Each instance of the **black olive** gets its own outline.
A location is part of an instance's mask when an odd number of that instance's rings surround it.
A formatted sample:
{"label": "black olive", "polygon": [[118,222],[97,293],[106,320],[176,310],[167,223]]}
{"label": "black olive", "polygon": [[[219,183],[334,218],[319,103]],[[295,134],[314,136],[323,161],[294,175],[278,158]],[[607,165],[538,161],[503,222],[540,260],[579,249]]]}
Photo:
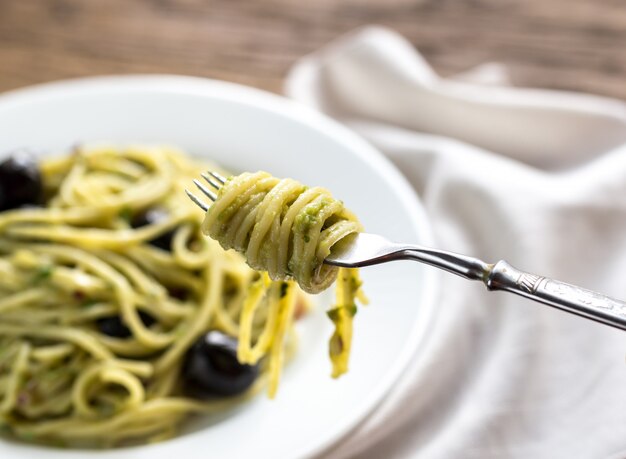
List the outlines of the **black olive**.
{"label": "black olive", "polygon": [[[137,228],[148,225],[159,223],[169,218],[169,214],[167,210],[157,207],[146,210],[134,216],[131,221],[131,225],[133,228]],[[158,236],[150,241],[148,242],[152,245],[167,251],[171,250],[172,239],[173,239],[175,232],[175,228]]]}
{"label": "black olive", "polygon": [[168,287],[168,293],[170,297],[183,301],[184,301],[188,300],[191,294],[190,294],[189,290],[186,289],[182,287]]}
{"label": "black olive", "polygon": [[258,365],[241,364],[237,358],[238,340],[218,331],[210,331],[199,339],[187,352],[182,372],[186,391],[190,396],[203,399],[218,396],[233,396],[244,392],[253,384],[259,374],[259,369]]}
{"label": "black olive", "polygon": [[[121,338],[127,338],[131,336],[131,331],[122,321],[121,316],[117,315],[108,317],[100,318],[96,322],[101,333],[112,337]],[[141,320],[146,327],[150,327],[156,321],[153,317],[143,311],[139,311],[139,316]]]}
{"label": "black olive", "polygon": [[2,199],[0,199],[0,210],[14,209],[26,205],[36,204],[40,203],[42,195],[42,177],[35,157],[30,153],[21,150],[14,153],[7,159],[0,163],[0,184]]}

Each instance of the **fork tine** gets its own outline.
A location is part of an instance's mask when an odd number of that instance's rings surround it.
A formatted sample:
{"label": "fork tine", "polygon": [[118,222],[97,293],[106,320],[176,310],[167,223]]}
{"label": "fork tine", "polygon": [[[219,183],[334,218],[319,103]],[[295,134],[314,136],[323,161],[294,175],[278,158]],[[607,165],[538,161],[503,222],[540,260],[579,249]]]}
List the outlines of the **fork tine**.
{"label": "fork tine", "polygon": [[208,171],[208,173],[212,176],[222,184],[223,184],[226,182],[226,178],[222,176],[216,172],[212,171]]}
{"label": "fork tine", "polygon": [[199,180],[195,179],[194,178],[193,182],[199,190],[213,201],[217,200],[217,195],[202,184]]}
{"label": "fork tine", "polygon": [[212,186],[218,190],[220,189],[221,185],[220,183],[216,183],[211,177],[208,173],[202,173],[201,176]]}
{"label": "fork tine", "polygon": [[191,192],[189,190],[185,189],[186,193],[193,202],[206,212],[209,208],[210,207],[199,198]]}

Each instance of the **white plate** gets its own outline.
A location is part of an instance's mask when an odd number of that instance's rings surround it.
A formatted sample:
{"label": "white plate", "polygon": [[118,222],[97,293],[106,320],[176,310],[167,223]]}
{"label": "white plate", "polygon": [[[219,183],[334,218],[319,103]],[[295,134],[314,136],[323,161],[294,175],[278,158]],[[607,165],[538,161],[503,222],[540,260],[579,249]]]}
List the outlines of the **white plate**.
{"label": "white plate", "polygon": [[[394,240],[427,244],[431,242],[428,220],[417,197],[402,176],[371,146],[343,127],[311,110],[274,95],[232,84],[195,78],[163,76],[104,77],[50,84],[0,95],[0,153],[23,145],[53,152],[66,150],[77,142],[93,141],[173,144],[199,156],[206,156],[235,171],[264,169],[278,176],[291,176],[305,183],[326,186],[360,217],[369,232],[381,233]],[[344,436],[372,411],[393,385],[426,336],[433,310],[434,272],[415,263],[398,263],[364,269],[365,290],[372,303],[357,314],[350,372],[339,380],[331,380],[326,343],[332,328],[323,311],[331,297],[323,294],[316,311],[301,324],[302,345],[295,362],[286,369],[276,401],[261,396],[219,420],[207,420],[203,426],[164,443],[97,453],[98,458],[232,458],[268,457],[285,459],[309,457],[323,452]],[[0,440],[0,457],[52,459],[57,458],[89,458],[94,453],[43,448]]]}

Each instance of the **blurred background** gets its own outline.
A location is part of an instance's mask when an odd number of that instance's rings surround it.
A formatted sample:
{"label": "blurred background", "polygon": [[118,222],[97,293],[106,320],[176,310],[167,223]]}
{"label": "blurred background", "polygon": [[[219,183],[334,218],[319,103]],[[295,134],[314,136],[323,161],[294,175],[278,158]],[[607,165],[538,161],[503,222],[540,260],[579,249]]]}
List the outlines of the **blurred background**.
{"label": "blurred background", "polygon": [[482,63],[494,61],[507,65],[515,85],[577,90],[626,99],[626,6],[622,0],[242,0],[0,0],[0,91],[53,80],[102,74],[161,73],[189,74],[233,81],[280,93],[286,73],[295,60],[344,33],[363,25],[376,23],[393,28],[409,39],[442,76],[452,75]]}

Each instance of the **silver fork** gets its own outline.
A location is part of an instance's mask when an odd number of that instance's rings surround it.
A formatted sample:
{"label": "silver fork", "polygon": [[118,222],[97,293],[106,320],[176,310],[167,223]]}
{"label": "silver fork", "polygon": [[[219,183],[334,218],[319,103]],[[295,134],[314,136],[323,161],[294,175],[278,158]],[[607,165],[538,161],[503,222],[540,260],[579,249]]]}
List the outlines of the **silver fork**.
{"label": "silver fork", "polygon": [[[451,252],[415,245],[391,242],[380,235],[365,233],[352,236],[328,257],[323,262],[327,264],[342,267],[364,267],[399,260],[412,260],[431,265],[470,280],[478,280],[485,284],[489,291],[507,291],[536,301],[622,330],[626,330],[626,302],[614,299],[599,293],[549,278],[518,270],[503,260],[490,264],[476,258]],[[225,178],[214,172],[202,173],[205,181],[217,191],[224,182]],[[214,192],[198,180],[192,181],[203,194],[213,201],[218,197]],[[193,202],[206,212],[210,206],[188,190],[185,190]]]}

